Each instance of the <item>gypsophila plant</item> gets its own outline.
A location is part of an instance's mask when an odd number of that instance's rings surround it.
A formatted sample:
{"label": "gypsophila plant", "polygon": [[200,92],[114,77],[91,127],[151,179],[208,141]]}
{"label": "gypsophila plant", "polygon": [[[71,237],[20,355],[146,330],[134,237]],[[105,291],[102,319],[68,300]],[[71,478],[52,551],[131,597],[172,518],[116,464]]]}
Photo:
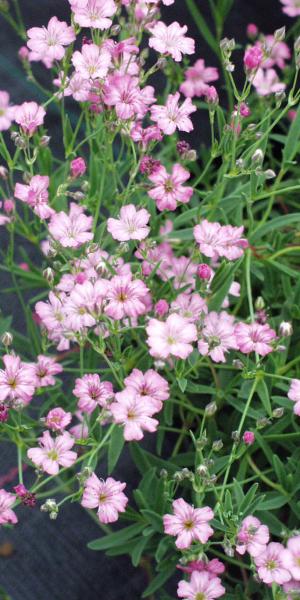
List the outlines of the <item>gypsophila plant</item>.
{"label": "gypsophila plant", "polygon": [[[5,90],[0,92],[0,119],[1,269],[9,278],[9,288],[2,288],[0,398],[0,439],[15,446],[19,480],[0,489],[0,524],[17,524],[20,502],[31,510],[40,509],[59,524],[61,506],[76,501],[92,516],[101,529],[101,536],[88,544],[92,551],[106,550],[111,557],[127,553],[134,565],[146,569],[150,582],[142,597],[164,600],[177,596],[185,600],[244,599],[295,600],[300,597],[300,357],[300,222],[299,191],[300,112],[299,105],[300,21],[295,19],[289,33],[283,28],[266,35],[249,23],[247,47],[221,33],[234,0],[209,0],[216,30],[211,32],[201,13],[201,1],[185,0],[203,39],[216,56],[212,67],[199,57],[186,26],[172,21],[172,0],[70,0],[70,18],[68,24],[55,16],[39,27],[25,28],[17,2],[0,2],[2,22],[8,21],[24,42],[18,53],[26,77],[39,89],[40,103],[28,98],[18,106]],[[24,327],[18,330],[8,301],[12,292],[17,297]],[[50,110],[61,124],[60,140],[53,140],[46,124]],[[292,18],[300,16],[299,0],[281,0],[283,12]],[[48,74],[49,87],[40,84],[36,62],[41,62]],[[211,135],[210,144],[201,137],[201,123],[208,119]],[[137,489],[128,493],[134,464],[139,476]],[[120,467],[117,462],[126,446],[132,456]],[[274,0],[274,10],[280,10],[279,0]]]}

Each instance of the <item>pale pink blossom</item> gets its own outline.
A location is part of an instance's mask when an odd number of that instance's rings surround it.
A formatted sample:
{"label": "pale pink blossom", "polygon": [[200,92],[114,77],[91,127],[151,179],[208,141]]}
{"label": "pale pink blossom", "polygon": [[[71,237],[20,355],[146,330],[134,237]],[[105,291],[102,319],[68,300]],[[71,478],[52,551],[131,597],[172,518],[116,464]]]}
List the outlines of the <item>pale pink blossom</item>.
{"label": "pale pink blossom", "polygon": [[178,597],[187,600],[213,600],[224,595],[226,591],[224,587],[222,586],[220,578],[214,576],[210,576],[207,572],[201,572],[193,571],[189,582],[184,580],[179,582],[177,592]]}
{"label": "pale pink blossom", "polygon": [[74,20],[82,27],[87,27],[105,30],[111,26],[112,22],[111,18],[116,13],[117,7],[113,0],[88,0],[83,6],[73,6],[74,16]]}
{"label": "pale pink blossom", "polygon": [[[87,79],[83,77],[79,73],[75,72],[70,79],[65,80],[65,86],[63,90],[63,96],[72,96],[76,101],[81,102],[85,102],[89,100],[89,96],[91,88],[91,82]],[[54,81],[55,85],[61,86],[62,82],[58,79]]]}
{"label": "pale pink blossom", "polygon": [[264,552],[269,541],[269,530],[267,526],[262,524],[255,516],[248,516],[242,521],[241,526],[237,535],[237,542],[236,549],[239,554],[243,555],[247,551],[252,557],[256,557],[263,552]]}
{"label": "pale pink blossom", "polygon": [[299,0],[280,0],[280,1],[283,5],[282,11],[286,14],[291,17],[296,17],[300,15],[300,9]]}
{"label": "pale pink blossom", "polygon": [[[281,69],[284,69],[286,65],[286,61],[291,58],[291,54],[290,50],[288,46],[285,42],[281,41],[280,42],[276,41],[274,35],[266,35],[263,39],[263,46],[266,48],[268,56],[261,65],[262,68],[268,69],[276,65]],[[261,48],[262,42],[258,41],[256,44]]]}
{"label": "pale pink blossom", "polygon": [[217,68],[213,67],[206,67],[204,59],[198,59],[195,64],[187,69],[185,73],[185,81],[180,85],[180,90],[185,96],[190,98],[203,96],[207,90],[208,86],[208,83],[218,80],[219,76]]}
{"label": "pale pink blossom", "polygon": [[72,62],[76,70],[84,79],[104,79],[111,64],[111,55],[109,51],[94,44],[83,44],[81,52],[75,51],[72,57]]}
{"label": "pale pink blossom", "polygon": [[65,412],[61,407],[57,407],[50,410],[47,415],[45,420],[45,424],[47,428],[53,431],[60,432],[64,430],[71,422],[72,416],[71,412]]}
{"label": "pale pink blossom", "polygon": [[257,323],[248,324],[240,322],[235,326],[235,335],[238,348],[242,353],[247,354],[254,352],[262,356],[265,356],[273,351],[272,343],[276,338],[276,332],[267,324],[264,325]]}
{"label": "pale pink blossom", "polygon": [[180,94],[177,91],[174,95],[170,94],[168,97],[165,105],[155,105],[151,107],[151,119],[156,122],[161,130],[167,135],[172,135],[177,129],[180,131],[189,132],[193,130],[193,124],[189,116],[191,114],[197,110],[197,106],[193,105],[190,98],[186,98],[183,103],[179,105]]}
{"label": "pale pink blossom", "polygon": [[185,36],[188,27],[185,24],[182,28],[177,21],[168,26],[160,20],[153,27],[149,28],[151,35],[149,42],[149,46],[161,54],[171,55],[176,62],[181,62],[183,54],[193,54],[195,51],[195,43],[193,39]]}
{"label": "pale pink blossom", "polygon": [[294,580],[300,581],[300,534],[290,538],[287,543],[287,549],[283,550],[282,557],[283,566],[290,572]]}
{"label": "pale pink blossom", "polygon": [[22,104],[15,107],[14,119],[18,125],[19,124],[22,129],[26,134],[31,135],[35,132],[38,127],[43,124],[46,113],[43,107],[33,101],[31,102],[25,102]]}
{"label": "pale pink blossom", "polygon": [[86,374],[81,378],[77,378],[75,382],[75,386],[73,393],[78,399],[78,407],[82,412],[90,414],[99,406],[103,408],[107,408],[109,402],[113,397],[113,387],[111,382],[101,381],[98,374]]}
{"label": "pale pink blossom", "polygon": [[[140,143],[143,150],[146,150],[150,143],[154,141],[160,142],[163,137],[161,132],[158,126],[154,125],[143,128],[140,122],[136,122],[132,124],[130,132],[130,136],[136,143]],[[140,163],[140,172],[150,174],[152,171],[151,165],[155,169],[155,165],[160,164],[157,160],[150,157],[144,156]]]}
{"label": "pale pink blossom", "polygon": [[300,416],[300,380],[298,379],[292,379],[290,387],[288,393],[288,398],[293,401],[295,402],[294,409],[294,413],[298,416]]}
{"label": "pale pink blossom", "polygon": [[55,358],[43,355],[38,355],[37,359],[37,363],[33,364],[36,381],[36,387],[43,387],[52,386],[56,384],[56,380],[53,376],[62,372],[63,368],[60,364],[56,362]]}
{"label": "pale pink blossom", "polygon": [[204,318],[198,343],[198,349],[201,355],[209,355],[214,362],[226,362],[226,353],[231,350],[238,348],[235,333],[234,317],[223,311],[220,313],[213,311],[207,314]]}
{"label": "pale pink blossom", "polygon": [[259,96],[266,96],[275,93],[283,92],[286,88],[286,84],[280,81],[278,75],[274,69],[263,69],[259,68],[252,82]]}
{"label": "pale pink blossom", "polygon": [[170,356],[174,356],[185,360],[193,350],[192,342],[197,341],[197,331],[195,325],[191,323],[183,317],[175,313],[168,316],[165,322],[160,321],[156,319],[150,319],[146,329],[148,336],[147,342],[150,348],[150,352],[151,356],[158,357],[164,359]]}
{"label": "pale pink blossom", "polygon": [[27,405],[31,400],[36,388],[37,382],[35,376],[34,368],[32,364],[22,362],[19,356],[5,354],[2,358],[4,365],[4,369],[0,369],[0,402],[9,401],[16,403],[20,402]]}
{"label": "pale pink blossom", "polygon": [[239,258],[243,255],[244,249],[248,247],[248,241],[242,237],[244,229],[244,227],[234,227],[230,225],[223,226],[217,222],[209,222],[205,219],[199,224],[194,227],[194,236],[200,248],[201,253],[208,257],[209,257],[216,261],[219,257],[225,257],[229,260],[235,260]]}
{"label": "pale pink blossom", "polygon": [[148,195],[156,201],[157,208],[161,211],[166,210],[174,211],[177,207],[177,203],[188,203],[193,193],[193,187],[183,185],[190,177],[190,172],[177,163],[173,166],[171,175],[168,173],[164,166],[158,167],[149,177],[150,181],[155,184],[149,191]]}
{"label": "pale pink blossom", "polygon": [[107,229],[114,239],[121,241],[138,240],[140,241],[144,239],[148,236],[150,229],[147,225],[150,218],[150,213],[144,209],[136,210],[136,207],[132,204],[121,207],[119,219],[109,218],[107,222]]}
{"label": "pale pink blossom", "polygon": [[119,513],[125,512],[128,499],[123,491],[126,486],[126,484],[109,477],[105,480],[99,479],[94,472],[86,481],[84,485],[84,490],[81,505],[86,508],[90,509],[97,508],[97,512],[100,523],[111,523],[117,521],[119,517]]}
{"label": "pale pink blossom", "polygon": [[115,395],[115,400],[109,407],[115,423],[119,424],[124,426],[124,437],[126,441],[141,440],[144,435],[143,431],[152,432],[156,431],[159,424],[157,420],[152,418],[152,416],[156,411],[157,405],[156,401],[147,396],[144,397],[139,395],[134,388],[129,387]]}
{"label": "pale pink blossom", "polygon": [[79,206],[75,203],[71,203],[70,206],[69,214],[62,211],[54,214],[51,218],[49,225],[49,231],[53,238],[57,241],[64,247],[77,248],[83,244],[92,240],[93,236],[91,230],[93,218],[85,215],[83,207]]}
{"label": "pale pink blossom", "polygon": [[49,194],[48,195],[49,180],[48,176],[35,175],[31,179],[28,185],[17,183],[15,187],[14,195],[16,198],[29,205],[37,215],[42,219],[48,219],[56,212],[49,206],[48,202]]}
{"label": "pale pink blossom", "polygon": [[16,499],[15,495],[10,493],[3,489],[0,489],[0,525],[6,524],[8,523],[15,524],[19,521],[15,513],[11,508],[14,504]]}
{"label": "pale pink blossom", "polygon": [[135,390],[136,394],[144,398],[155,408],[155,412],[159,412],[162,408],[163,402],[169,398],[169,385],[167,381],[153,369],[149,369],[144,373],[135,367],[130,375],[125,378],[124,382],[127,388],[131,388]]}
{"label": "pale pink blossom", "polygon": [[124,74],[116,73],[116,74],[109,76],[104,86],[103,96],[103,100],[106,105],[115,107],[116,113],[119,118],[123,120],[131,119],[135,116],[142,118],[147,111],[148,105],[153,103],[155,99],[153,95],[155,89],[151,86],[146,86],[142,91],[139,86],[139,81],[137,77],[133,77],[128,74]]}
{"label": "pale pink blossom", "polygon": [[173,501],[172,505],[173,509],[173,514],[165,514],[163,517],[164,530],[166,534],[178,537],[177,538],[175,543],[178,549],[183,550],[190,547],[193,542],[198,542],[205,544],[213,534],[213,530],[208,523],[214,516],[212,509],[208,507],[199,508],[195,508],[187,503],[182,497]]}
{"label": "pale pink blossom", "polygon": [[49,293],[48,302],[39,301],[35,306],[35,310],[43,325],[49,332],[61,329],[64,318],[63,306],[66,299],[66,295],[58,295],[52,291]]}
{"label": "pale pink blossom", "polygon": [[53,16],[46,27],[34,27],[28,30],[27,33],[29,39],[27,43],[28,47],[31,51],[29,57],[30,60],[37,61],[42,60],[47,67],[51,67],[54,61],[56,60],[60,61],[65,55],[65,47],[71,44],[76,38],[75,33],[72,27],[67,25],[67,23],[59,21],[56,16]]}
{"label": "pale pink blossom", "polygon": [[184,317],[190,322],[195,323],[208,312],[207,302],[197,293],[187,294],[189,293],[180,293],[177,297],[171,304],[171,311],[176,313]]}
{"label": "pale pink blossom", "polygon": [[254,558],[257,569],[259,578],[265,583],[269,585],[274,583],[281,585],[287,582],[291,579],[291,573],[284,567],[283,558],[284,547],[280,543],[273,542],[269,543],[264,551]]}
{"label": "pale pink blossom", "polygon": [[4,131],[9,129],[14,118],[15,114],[15,106],[10,106],[9,102],[10,98],[8,92],[2,90],[0,93],[0,131]]}
{"label": "pale pink blossom", "polygon": [[106,299],[108,303],[104,310],[106,314],[113,319],[118,320],[126,317],[138,317],[138,316],[146,313],[146,307],[144,303],[144,299],[148,291],[149,291],[144,282],[138,279],[132,279],[130,275],[125,276],[115,276],[111,279],[107,288]]}
{"label": "pale pink blossom", "polygon": [[59,466],[66,468],[72,466],[76,460],[77,456],[77,453],[71,450],[75,442],[74,438],[67,432],[57,436],[56,438],[52,438],[49,431],[45,431],[39,439],[40,447],[30,448],[27,452],[27,456],[38,468],[51,475],[57,475],[59,471]]}

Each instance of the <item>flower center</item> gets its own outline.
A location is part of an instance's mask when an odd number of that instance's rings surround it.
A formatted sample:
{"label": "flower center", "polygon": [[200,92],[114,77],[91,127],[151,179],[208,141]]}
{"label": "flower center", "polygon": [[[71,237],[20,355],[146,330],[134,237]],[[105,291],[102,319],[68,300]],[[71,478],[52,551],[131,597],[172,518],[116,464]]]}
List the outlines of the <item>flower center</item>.
{"label": "flower center", "polygon": [[192,519],[185,521],[184,524],[185,529],[191,530],[194,526],[194,523]]}
{"label": "flower center", "polygon": [[102,503],[106,501],[107,499],[107,495],[103,493],[99,495],[99,503]]}
{"label": "flower center", "polygon": [[117,299],[121,302],[125,302],[127,299],[127,294],[126,296],[125,291],[124,293],[123,291],[119,293],[117,297]]}
{"label": "flower center", "polygon": [[277,566],[277,564],[275,560],[269,560],[266,564],[266,568],[270,570],[274,570]]}
{"label": "flower center", "polygon": [[176,343],[176,341],[173,337],[169,336],[167,339],[167,343],[170,345],[172,345]]}
{"label": "flower center", "polygon": [[206,597],[204,593],[202,592],[198,592],[195,597],[195,600],[206,600]]}
{"label": "flower center", "polygon": [[167,179],[165,182],[164,187],[166,192],[169,193],[173,192],[174,190],[174,185],[171,179]]}
{"label": "flower center", "polygon": [[54,461],[57,461],[59,457],[57,451],[55,450],[50,450],[47,454],[48,458]]}

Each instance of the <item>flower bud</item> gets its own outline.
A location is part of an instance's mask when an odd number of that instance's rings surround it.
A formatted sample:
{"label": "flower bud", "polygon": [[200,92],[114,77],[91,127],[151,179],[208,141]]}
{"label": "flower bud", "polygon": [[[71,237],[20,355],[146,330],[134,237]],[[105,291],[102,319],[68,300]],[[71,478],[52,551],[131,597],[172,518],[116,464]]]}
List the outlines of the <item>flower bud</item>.
{"label": "flower bud", "polygon": [[279,333],[281,337],[287,337],[291,336],[293,332],[293,328],[291,323],[289,322],[282,321],[279,326]]}
{"label": "flower bud", "polygon": [[247,26],[246,32],[248,37],[252,40],[253,40],[257,37],[258,33],[258,28],[255,24],[251,23],[250,22]]}
{"label": "flower bud", "polygon": [[252,165],[255,166],[261,166],[263,163],[264,158],[264,154],[262,150],[261,149],[257,149],[254,153],[251,158]]}
{"label": "flower bud", "polygon": [[235,368],[242,369],[244,368],[244,365],[242,361],[238,359],[234,359],[232,363]]}
{"label": "flower bud", "polygon": [[156,65],[159,70],[164,70],[167,65],[167,62],[166,58],[162,57],[158,59]]}
{"label": "flower bud", "polygon": [[265,308],[265,304],[264,299],[260,296],[258,296],[255,302],[255,309],[259,311],[264,309]]}
{"label": "flower bud", "polygon": [[265,427],[270,424],[271,424],[271,420],[270,419],[266,417],[262,417],[256,421],[256,427],[259,429],[261,429]]}
{"label": "flower bud", "polygon": [[8,171],[6,167],[2,166],[0,166],[0,178],[6,180],[8,179]]}
{"label": "flower bud", "polygon": [[40,146],[45,147],[47,147],[49,145],[51,138],[50,136],[46,135],[45,135],[40,138]]}
{"label": "flower bud", "polygon": [[215,453],[216,452],[220,451],[223,447],[223,445],[224,445],[222,440],[215,440],[212,445],[212,449]]}
{"label": "flower bud", "polygon": [[81,472],[77,473],[76,477],[82,486],[84,484],[86,480],[90,477],[92,473],[92,469],[89,467],[87,466],[83,468]]}
{"label": "flower bud", "polygon": [[79,157],[71,161],[70,168],[70,173],[72,178],[77,178],[83,175],[86,171],[86,165],[85,160],[81,157]]}
{"label": "flower bud", "polygon": [[281,418],[284,414],[284,409],[283,407],[279,407],[279,408],[274,409],[272,413],[272,416],[277,419]]}
{"label": "flower bud", "polygon": [[167,479],[168,475],[168,473],[166,469],[161,469],[160,473],[159,474],[162,479]]}
{"label": "flower bud", "polygon": [[296,53],[299,53],[300,49],[300,35],[296,40],[294,44],[294,49]]}
{"label": "flower bud", "polygon": [[268,170],[264,171],[264,175],[267,180],[272,179],[276,177],[276,173],[271,169],[266,169]]}
{"label": "flower bud", "polygon": [[121,30],[121,29],[120,25],[116,24],[112,26],[110,30],[110,34],[113,36],[115,36],[119,35],[119,34]]}
{"label": "flower bud", "polygon": [[2,404],[0,404],[0,423],[4,423],[8,420],[9,414],[9,409],[6,405]]}
{"label": "flower bud", "polygon": [[276,42],[280,42],[284,41],[284,40],[286,36],[286,29],[284,25],[283,27],[279,28],[280,29],[275,30],[274,34],[274,38]]}
{"label": "flower bud", "polygon": [[243,435],[243,442],[247,445],[251,445],[253,444],[255,440],[255,436],[253,432],[249,431],[245,431]]}
{"label": "flower bud", "polygon": [[164,299],[160,299],[155,305],[154,309],[156,314],[161,317],[162,317],[167,313],[169,309],[169,305],[167,301]]}
{"label": "flower bud", "polygon": [[205,414],[210,417],[211,416],[212,416],[216,413],[217,409],[217,405],[216,402],[212,402],[205,406]]}
{"label": "flower bud", "polygon": [[11,346],[13,341],[13,335],[9,332],[7,331],[3,333],[1,337],[1,341],[4,346],[7,347]]}
{"label": "flower bud", "polygon": [[235,444],[239,443],[240,439],[240,435],[238,431],[234,431],[231,433],[231,437]]}
{"label": "flower bud", "polygon": [[52,284],[54,280],[54,270],[49,267],[43,271],[43,276],[49,284]]}
{"label": "flower bud", "polygon": [[207,468],[203,463],[196,468],[196,472],[200,477],[204,477],[208,474],[208,470]]}
{"label": "flower bud", "polygon": [[203,263],[202,263],[198,265],[197,270],[197,274],[200,279],[205,280],[209,280],[211,277],[212,273],[211,269],[207,264]]}

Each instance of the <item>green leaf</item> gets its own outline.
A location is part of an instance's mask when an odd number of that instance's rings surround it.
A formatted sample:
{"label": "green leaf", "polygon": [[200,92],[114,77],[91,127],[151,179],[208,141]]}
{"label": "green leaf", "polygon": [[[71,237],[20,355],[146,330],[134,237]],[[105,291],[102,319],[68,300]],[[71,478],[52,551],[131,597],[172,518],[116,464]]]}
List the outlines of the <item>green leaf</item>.
{"label": "green leaf", "polygon": [[199,207],[196,207],[189,209],[184,212],[175,218],[173,222],[174,230],[186,223],[190,222],[194,219],[197,219],[199,212]]}
{"label": "green leaf", "polygon": [[219,57],[219,49],[218,44],[216,39],[211,32],[196,3],[195,0],[186,0],[187,6],[195,22],[195,23],[203,37],[207,43],[215,53]]}
{"label": "green leaf", "polygon": [[124,436],[122,428],[117,426],[113,430],[110,438],[108,452],[108,474],[110,475],[115,467],[118,461],[125,443]]}
{"label": "green leaf", "polygon": [[288,133],[283,151],[283,160],[284,164],[288,163],[293,160],[297,152],[297,148],[299,143],[300,133],[300,108],[298,108],[296,118],[293,120]]}
{"label": "green leaf", "polygon": [[239,507],[239,511],[243,514],[245,513],[250,505],[254,499],[256,495],[259,485],[256,483],[251,486],[244,498]]}
{"label": "green leaf", "polygon": [[270,400],[269,393],[266,383],[264,380],[260,380],[258,384],[256,390],[258,394],[264,408],[268,416],[272,417],[272,408]]}
{"label": "green leaf", "polygon": [[264,500],[260,501],[259,505],[258,506],[258,510],[272,510],[280,508],[289,502],[287,497],[280,494],[276,491],[273,492],[270,492],[265,494],[265,496]]}
{"label": "green leaf", "polygon": [[[242,258],[232,264],[225,264],[223,263],[218,271],[213,279],[212,286],[212,290],[214,293],[212,298],[209,302],[209,310],[213,310],[218,311],[221,307],[225,298],[229,291],[234,279],[234,275],[237,270],[242,262],[243,258]],[[219,278],[218,276],[218,272],[220,269],[221,271]],[[215,278],[217,279],[215,283]]]}
{"label": "green leaf", "polygon": [[107,535],[97,539],[88,543],[88,547],[92,550],[106,550],[113,547],[120,545],[129,540],[142,533],[145,527],[145,523],[136,523],[118,531]]}
{"label": "green leaf", "polygon": [[151,464],[148,459],[145,452],[141,447],[140,445],[135,442],[134,442],[130,444],[130,453],[133,460],[138,469],[143,476],[151,466]]}
{"label": "green leaf", "polygon": [[151,525],[155,531],[157,531],[161,533],[163,533],[163,523],[161,515],[158,514],[153,511],[148,509],[140,510],[144,517],[145,516],[147,520]]}
{"label": "green leaf", "polygon": [[131,557],[133,566],[136,567],[140,564],[141,558],[145,548],[146,547],[149,540],[150,539],[146,537],[142,537],[137,543],[131,553]]}
{"label": "green leaf", "polygon": [[[278,217],[272,219],[262,226],[260,227],[251,235],[250,240],[251,243],[255,242],[263,237],[268,234],[288,226],[295,226],[295,223],[299,222],[300,218],[300,213],[293,213]],[[278,193],[281,191],[279,190],[276,192]]]}
{"label": "green leaf", "polygon": [[181,391],[184,393],[186,389],[188,381],[186,378],[179,378],[181,379],[177,379],[177,382]]}
{"label": "green leaf", "polygon": [[171,577],[174,572],[176,567],[175,568],[176,563],[172,562],[169,566],[158,574],[151,582],[142,595],[142,598],[145,598],[151,595],[164,585],[165,582]]}

